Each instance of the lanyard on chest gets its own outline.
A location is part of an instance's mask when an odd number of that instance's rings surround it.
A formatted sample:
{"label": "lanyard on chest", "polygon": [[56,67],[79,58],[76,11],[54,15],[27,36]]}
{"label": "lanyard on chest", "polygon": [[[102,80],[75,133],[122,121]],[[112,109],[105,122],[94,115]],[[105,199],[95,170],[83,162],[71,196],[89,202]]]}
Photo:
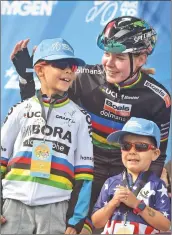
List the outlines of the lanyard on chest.
{"label": "lanyard on chest", "polygon": [[[137,196],[142,188],[144,187],[147,182],[150,175],[151,175],[151,171],[147,170],[149,171],[143,172],[141,179],[136,180],[134,184],[130,184],[129,181],[128,174],[127,176],[127,172],[126,170],[122,173],[123,175],[122,174],[123,179],[121,185],[125,187],[127,187],[133,192],[136,197],[137,197]],[[132,187],[136,184],[137,182],[137,187]]]}
{"label": "lanyard on chest", "polygon": [[[128,187],[133,193],[136,196],[136,198],[142,188],[144,187],[148,180],[150,175],[151,175],[151,171],[147,171],[142,173],[141,179],[137,179],[134,184],[130,184],[129,179],[127,173],[126,169],[122,174],[123,179],[121,185],[125,187]],[[130,208],[123,203],[122,204],[121,206],[126,210],[127,210],[125,214],[124,212],[124,224],[126,224],[128,212],[132,209]],[[136,185],[137,183],[137,187],[134,187],[134,185]]]}
{"label": "lanyard on chest", "polygon": [[[48,111],[47,116],[46,115],[45,108],[43,102],[43,98],[40,91],[36,91],[38,92],[36,94],[41,106],[41,117],[44,119],[45,123],[45,129],[46,131],[47,124],[50,117],[51,113],[53,109],[53,105],[56,103],[57,99],[58,98],[53,98],[51,97],[50,103]],[[45,142],[45,133],[43,139]]]}

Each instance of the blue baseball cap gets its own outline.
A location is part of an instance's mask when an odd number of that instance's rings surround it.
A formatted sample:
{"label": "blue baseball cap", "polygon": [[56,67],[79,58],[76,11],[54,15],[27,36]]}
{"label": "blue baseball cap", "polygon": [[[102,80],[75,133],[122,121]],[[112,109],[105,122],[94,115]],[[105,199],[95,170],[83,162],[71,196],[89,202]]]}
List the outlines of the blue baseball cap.
{"label": "blue baseball cap", "polygon": [[145,119],[141,118],[131,117],[126,123],[123,127],[121,131],[117,131],[112,133],[107,137],[107,141],[110,143],[116,142],[119,143],[122,137],[127,134],[134,134],[144,136],[150,136],[155,138],[158,149],[160,145],[160,130],[156,123],[155,123],[152,121]]}
{"label": "blue baseball cap", "polygon": [[53,60],[70,59],[74,59],[79,67],[85,65],[85,63],[82,59],[75,57],[73,48],[71,46],[67,41],[61,38],[55,38],[53,39],[46,39],[41,42],[37,47],[34,54],[33,59],[33,67],[37,61],[42,60],[49,60],[49,61]]}

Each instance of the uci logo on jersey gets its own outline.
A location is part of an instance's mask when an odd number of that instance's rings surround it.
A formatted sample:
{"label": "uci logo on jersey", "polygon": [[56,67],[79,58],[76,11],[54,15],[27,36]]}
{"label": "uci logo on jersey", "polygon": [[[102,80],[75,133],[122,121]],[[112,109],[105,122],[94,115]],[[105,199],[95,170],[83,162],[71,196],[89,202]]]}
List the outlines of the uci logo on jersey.
{"label": "uci logo on jersey", "polygon": [[117,93],[116,93],[108,88],[104,89],[106,90],[102,89],[102,91],[105,91],[105,93],[110,95],[115,98],[117,98]]}
{"label": "uci logo on jersey", "polygon": [[27,118],[37,117],[41,117],[41,112],[39,111],[37,112],[30,112],[24,113],[24,117]]}

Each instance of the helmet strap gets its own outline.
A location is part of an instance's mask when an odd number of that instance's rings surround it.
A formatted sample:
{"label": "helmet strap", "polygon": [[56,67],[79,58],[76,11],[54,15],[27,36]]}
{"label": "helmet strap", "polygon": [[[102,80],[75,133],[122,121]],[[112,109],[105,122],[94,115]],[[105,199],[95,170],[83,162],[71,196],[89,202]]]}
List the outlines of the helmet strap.
{"label": "helmet strap", "polygon": [[121,82],[122,84],[131,78],[137,73],[139,73],[140,70],[142,66],[138,68],[134,73],[133,70],[133,60],[134,62],[133,58],[133,54],[131,53],[127,53],[129,54],[130,66],[130,74],[125,80]]}
{"label": "helmet strap", "polygon": [[133,76],[133,54],[131,53],[129,53],[130,67],[130,73],[129,78]]}

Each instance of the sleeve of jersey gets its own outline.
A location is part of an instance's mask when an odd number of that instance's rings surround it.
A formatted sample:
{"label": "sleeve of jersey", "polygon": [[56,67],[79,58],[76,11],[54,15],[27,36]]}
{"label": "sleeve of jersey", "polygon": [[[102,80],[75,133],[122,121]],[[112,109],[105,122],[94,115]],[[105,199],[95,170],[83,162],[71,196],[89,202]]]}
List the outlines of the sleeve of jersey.
{"label": "sleeve of jersey", "polygon": [[17,135],[19,131],[19,126],[17,120],[18,112],[17,105],[16,105],[12,107],[11,108],[9,111],[7,116],[6,117],[1,129],[1,155],[0,159],[1,167],[1,177],[3,178],[6,172],[7,167],[9,159],[13,151],[14,143],[16,139]]}
{"label": "sleeve of jersey", "polygon": [[84,96],[92,92],[99,84],[101,80],[101,75],[103,72],[99,65],[87,65],[83,67],[79,67],[76,74],[77,76],[71,87],[68,92],[69,96],[69,98],[75,102],[76,103],[80,105],[79,101],[80,97]]}
{"label": "sleeve of jersey", "polygon": [[19,80],[19,84],[20,90],[21,100],[24,100],[30,98],[35,95],[35,84],[34,79],[30,81],[26,81],[25,79],[21,78]]}
{"label": "sleeve of jersey", "polygon": [[110,199],[108,191],[109,185],[109,179],[107,179],[104,184],[102,188],[96,203],[93,209],[92,215],[93,214],[98,210],[102,208],[108,203]]}
{"label": "sleeve of jersey", "polygon": [[80,120],[80,124],[77,137],[77,148],[75,154],[75,182],[69,203],[69,206],[67,214],[67,225],[68,227],[72,227],[76,229],[77,233],[79,233],[83,227],[85,219],[86,219],[89,209],[90,200],[93,176],[93,152],[92,139],[90,135],[91,134],[89,129],[91,121],[90,122],[90,117],[87,113],[86,115],[82,115],[82,119]]}
{"label": "sleeve of jersey", "polygon": [[156,195],[155,207],[154,209],[160,212],[167,218],[170,220],[171,220],[171,206],[170,201],[167,191],[167,189],[165,184],[161,179],[160,182],[158,185]]}
{"label": "sleeve of jersey", "polygon": [[168,140],[170,126],[170,122],[171,106],[171,100],[169,94],[164,91],[164,95],[165,94],[161,104],[160,103],[155,105],[156,106],[156,110],[153,114],[153,121],[159,126],[161,133],[161,142],[160,146],[161,154],[165,162],[166,155],[166,152]]}

